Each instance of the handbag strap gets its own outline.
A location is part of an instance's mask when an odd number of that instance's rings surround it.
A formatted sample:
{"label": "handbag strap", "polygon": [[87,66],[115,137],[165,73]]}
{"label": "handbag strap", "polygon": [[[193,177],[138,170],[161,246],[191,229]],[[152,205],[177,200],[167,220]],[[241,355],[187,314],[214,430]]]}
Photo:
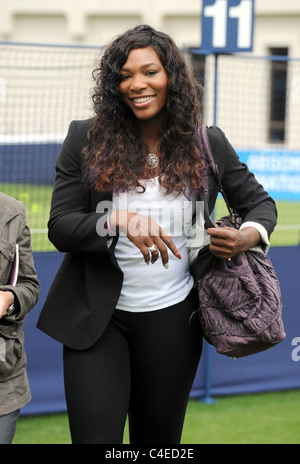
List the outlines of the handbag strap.
{"label": "handbag strap", "polygon": [[[227,207],[230,217],[232,224],[235,225],[237,216],[235,210],[231,207],[221,182],[218,169],[218,165],[215,162],[212,154],[212,150],[207,132],[207,127],[201,124],[200,130],[200,134],[202,143],[205,149],[205,153],[208,167],[210,167],[217,181],[219,187],[219,191],[222,195]],[[205,190],[209,196],[209,188],[208,177],[206,174],[205,183]]]}

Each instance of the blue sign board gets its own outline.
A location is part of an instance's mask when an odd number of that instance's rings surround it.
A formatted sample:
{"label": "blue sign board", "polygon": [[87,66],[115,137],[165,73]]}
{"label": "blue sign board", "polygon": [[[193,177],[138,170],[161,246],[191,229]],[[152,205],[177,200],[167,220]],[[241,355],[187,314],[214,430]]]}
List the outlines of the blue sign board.
{"label": "blue sign board", "polygon": [[237,150],[239,156],[241,161],[248,165],[250,171],[254,173],[258,181],[263,185],[265,189],[275,200],[294,201],[300,201],[300,152],[295,151],[275,150]]}
{"label": "blue sign board", "polygon": [[254,11],[254,0],[203,0],[202,17],[202,42],[201,49],[207,51],[217,53],[249,52],[253,50],[253,40],[254,20],[255,16]]}

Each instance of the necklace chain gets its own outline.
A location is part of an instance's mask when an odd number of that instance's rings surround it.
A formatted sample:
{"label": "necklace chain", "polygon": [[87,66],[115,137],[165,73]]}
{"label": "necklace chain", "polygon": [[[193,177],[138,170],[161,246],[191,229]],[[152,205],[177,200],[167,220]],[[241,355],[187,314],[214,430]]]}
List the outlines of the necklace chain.
{"label": "necklace chain", "polygon": [[156,148],[157,149],[161,142],[161,140],[159,140],[159,141],[155,147],[152,151],[148,150],[150,153],[155,153]]}

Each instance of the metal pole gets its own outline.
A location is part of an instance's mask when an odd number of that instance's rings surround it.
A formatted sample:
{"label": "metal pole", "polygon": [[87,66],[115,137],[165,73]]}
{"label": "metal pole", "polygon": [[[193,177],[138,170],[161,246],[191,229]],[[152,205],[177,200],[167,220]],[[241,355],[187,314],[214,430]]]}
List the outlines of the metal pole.
{"label": "metal pole", "polygon": [[218,68],[219,60],[218,62],[219,54],[215,54],[215,64],[214,83],[214,125],[217,125],[217,121],[218,99]]}
{"label": "metal pole", "polygon": [[[206,404],[214,404],[216,401],[212,398],[211,393],[211,386],[212,380],[211,382],[212,372],[212,346],[206,342],[205,359],[205,396],[199,400]],[[214,85],[214,125],[217,126],[218,94],[218,59],[219,55],[215,53],[215,62]]]}

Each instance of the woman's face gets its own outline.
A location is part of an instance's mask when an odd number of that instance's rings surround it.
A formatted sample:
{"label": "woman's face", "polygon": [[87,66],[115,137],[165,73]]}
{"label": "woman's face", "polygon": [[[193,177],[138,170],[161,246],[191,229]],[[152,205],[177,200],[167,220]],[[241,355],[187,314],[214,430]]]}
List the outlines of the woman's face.
{"label": "woman's face", "polygon": [[139,121],[147,121],[155,119],[159,116],[166,105],[167,99],[167,93],[168,77],[157,53],[150,45],[149,47],[131,50],[126,61],[121,70],[121,77],[120,90],[122,98],[134,114]]}

